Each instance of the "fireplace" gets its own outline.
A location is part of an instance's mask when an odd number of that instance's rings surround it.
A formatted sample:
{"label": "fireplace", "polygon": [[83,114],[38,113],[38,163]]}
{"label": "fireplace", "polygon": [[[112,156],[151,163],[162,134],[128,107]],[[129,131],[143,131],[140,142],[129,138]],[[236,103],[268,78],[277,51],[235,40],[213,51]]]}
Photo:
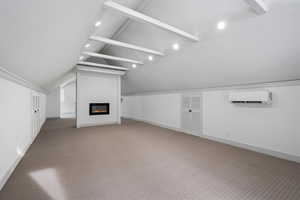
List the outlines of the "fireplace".
{"label": "fireplace", "polygon": [[109,115],[110,111],[109,107],[109,103],[90,103],[89,106],[89,114],[92,115]]}

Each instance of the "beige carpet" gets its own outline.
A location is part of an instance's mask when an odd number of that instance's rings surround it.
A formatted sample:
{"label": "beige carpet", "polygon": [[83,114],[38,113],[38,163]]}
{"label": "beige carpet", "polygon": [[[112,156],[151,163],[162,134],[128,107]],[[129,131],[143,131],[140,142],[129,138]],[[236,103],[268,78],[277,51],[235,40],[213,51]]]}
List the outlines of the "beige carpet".
{"label": "beige carpet", "polygon": [[126,121],[120,126],[116,125],[76,129],[71,126],[75,123],[71,120],[48,120],[43,128],[42,132],[29,150],[20,164],[17,168],[0,194],[0,200],[46,200],[50,199],[65,200],[300,200],[300,165],[295,163],[210,141],[196,137],[134,121]]}

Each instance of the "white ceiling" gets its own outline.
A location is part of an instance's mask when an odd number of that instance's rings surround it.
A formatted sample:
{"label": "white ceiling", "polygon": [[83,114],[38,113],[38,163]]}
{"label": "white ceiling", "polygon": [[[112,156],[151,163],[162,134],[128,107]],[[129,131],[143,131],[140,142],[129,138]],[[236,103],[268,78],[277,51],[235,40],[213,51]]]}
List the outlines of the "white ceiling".
{"label": "white ceiling", "polygon": [[[132,22],[116,39],[132,43],[166,52],[167,56],[155,58],[155,62],[147,62],[146,57],[147,55],[114,47],[106,48],[104,52],[109,54],[143,60],[148,64],[130,71],[123,79],[123,93],[128,94],[151,91],[191,89],[251,83],[256,83],[296,79],[300,79],[300,46],[299,37],[300,29],[297,25],[300,18],[300,1],[296,0],[269,0],[270,11],[264,15],[256,15],[243,0],[187,0],[183,1],[165,0],[152,0],[141,12],[154,16],[164,21],[181,28],[200,37],[200,42],[196,43],[191,42],[149,25],[138,22]],[[226,20],[228,24],[227,28],[222,31],[216,29],[217,21]],[[170,48],[173,42],[179,42],[182,50],[175,52]]]}
{"label": "white ceiling", "polygon": [[[76,1],[72,0],[54,0],[50,1],[30,0],[2,0],[0,8],[0,21],[2,28],[0,35],[0,66],[42,87],[48,87],[56,83],[59,78],[64,76],[75,66],[81,51],[88,38],[92,34],[116,39],[122,41],[165,52],[166,57],[156,57],[154,62],[147,61],[147,54],[140,53],[127,49],[108,46],[102,49],[104,45],[96,42],[91,42],[92,46],[87,50],[96,51],[102,50],[102,53],[145,61],[146,64],[130,71],[123,79],[123,93],[134,93],[152,91],[201,88],[236,84],[264,82],[295,79],[300,79],[300,45],[299,38],[300,28],[297,21],[300,17],[300,0],[267,0],[271,10],[265,15],[256,15],[243,0],[146,0],[113,0],[116,2],[132,8],[136,8],[145,13],[200,37],[200,42],[196,43],[149,25],[131,20],[125,24],[127,18],[112,10],[103,8],[103,0]],[[219,20],[226,20],[228,24],[227,28],[221,32],[216,29],[216,25]],[[177,41],[181,47],[180,51],[173,51],[170,46]],[[96,30],[93,25],[100,18],[103,24]],[[131,67],[127,64],[107,61],[111,64]]]}
{"label": "white ceiling", "polygon": [[[87,41],[88,37],[95,31],[94,27],[94,23],[100,19],[104,22],[101,27],[97,30],[97,34],[108,37],[111,37],[114,33],[123,24],[126,19],[123,17],[103,8],[103,4],[104,0],[91,0],[87,1],[79,0],[51,0],[47,1],[35,0],[1,0],[0,13],[0,22],[1,26],[0,37],[0,66],[40,86],[45,87],[52,84],[60,77],[64,75],[75,66],[83,46]],[[115,0],[118,2],[130,7],[135,8],[141,0]],[[101,48],[101,43],[96,46],[92,46],[91,49]]]}

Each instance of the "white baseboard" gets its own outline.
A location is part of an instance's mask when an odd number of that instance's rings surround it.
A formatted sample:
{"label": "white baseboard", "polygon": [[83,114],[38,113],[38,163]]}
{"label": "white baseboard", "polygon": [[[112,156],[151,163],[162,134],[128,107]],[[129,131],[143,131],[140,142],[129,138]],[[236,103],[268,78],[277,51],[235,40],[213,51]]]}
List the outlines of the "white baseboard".
{"label": "white baseboard", "polygon": [[137,121],[146,123],[156,126],[163,128],[169,129],[172,130],[179,132],[183,132],[181,128],[178,128],[170,126],[160,123],[152,121],[144,120],[145,119],[140,119],[132,117],[123,117],[123,119],[125,119]]}
{"label": "white baseboard", "polygon": [[124,117],[125,119],[129,119],[138,121],[146,123],[163,128],[169,129],[174,131],[181,132],[185,134],[187,134],[199,137],[218,142],[222,143],[241,148],[245,149],[264,154],[282,159],[283,159],[295,162],[300,163],[300,157],[298,156],[293,155],[275,151],[263,148],[245,144],[229,140],[214,137],[206,135],[201,134],[197,135],[194,133],[184,130],[180,128],[168,126],[157,122],[150,121],[129,117]]}
{"label": "white baseboard", "polygon": [[48,117],[45,119],[60,119],[60,117],[58,116],[56,117]]}
{"label": "white baseboard", "polygon": [[[29,148],[35,140],[38,135],[39,135],[40,131],[39,129],[39,133],[28,143],[26,145],[24,148],[24,154],[22,155],[18,155],[18,156],[9,169],[6,173],[3,179],[1,180],[0,181],[0,191],[1,191],[8,180],[20,162],[28,150]],[[45,122],[44,120],[41,126],[42,127]]]}
{"label": "white baseboard", "polygon": [[32,141],[25,146],[24,151],[25,152],[24,155],[18,155],[18,157],[17,158],[9,169],[7,173],[6,173],[4,177],[0,182],[0,191],[1,191],[5,184],[8,180],[9,178],[12,174],[14,170],[15,170],[19,163],[22,159],[29,148],[33,142],[34,140]]}
{"label": "white baseboard", "polygon": [[60,118],[64,119],[67,118],[67,119],[70,118],[76,118],[76,113],[62,113],[60,116]]}
{"label": "white baseboard", "polygon": [[4,186],[15,169],[20,161],[21,161],[22,157],[23,156],[18,156],[14,163],[12,165],[7,172],[3,178],[0,182],[0,192]]}
{"label": "white baseboard", "polygon": [[82,128],[86,127],[99,126],[108,125],[117,124],[121,124],[117,121],[108,121],[110,122],[100,123],[102,122],[98,123],[100,122],[94,123],[95,122],[87,123],[80,123],[76,125],[76,128]]}
{"label": "white baseboard", "polygon": [[267,149],[250,145],[236,142],[234,141],[223,139],[205,135],[201,135],[200,137],[201,137],[218,142],[227,144],[233,146],[249,150],[264,154],[279,158],[295,162],[300,163],[300,157],[298,156],[293,155],[280,152]]}

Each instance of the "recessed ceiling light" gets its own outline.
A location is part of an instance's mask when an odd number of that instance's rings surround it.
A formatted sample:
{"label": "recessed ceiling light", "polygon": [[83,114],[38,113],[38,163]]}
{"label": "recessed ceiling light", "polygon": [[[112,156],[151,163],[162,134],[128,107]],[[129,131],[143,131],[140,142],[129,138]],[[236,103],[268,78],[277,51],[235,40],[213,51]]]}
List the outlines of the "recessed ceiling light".
{"label": "recessed ceiling light", "polygon": [[151,61],[153,61],[153,56],[148,56],[148,60]]}
{"label": "recessed ceiling light", "polygon": [[132,67],[135,68],[138,66],[136,64],[132,64]]}
{"label": "recessed ceiling light", "polygon": [[97,27],[101,25],[103,23],[100,21],[98,21],[95,23],[95,27]]}
{"label": "recessed ceiling light", "polygon": [[174,43],[172,46],[173,50],[179,50],[180,47],[178,43]]}
{"label": "recessed ceiling light", "polygon": [[85,46],[85,48],[89,48],[91,46],[88,42]]}
{"label": "recessed ceiling light", "polygon": [[226,23],[225,21],[220,21],[219,23],[218,21],[217,27],[220,31],[221,30],[225,29],[227,24]]}
{"label": "recessed ceiling light", "polygon": [[79,60],[83,60],[84,58],[84,56],[80,56],[79,59]]}

